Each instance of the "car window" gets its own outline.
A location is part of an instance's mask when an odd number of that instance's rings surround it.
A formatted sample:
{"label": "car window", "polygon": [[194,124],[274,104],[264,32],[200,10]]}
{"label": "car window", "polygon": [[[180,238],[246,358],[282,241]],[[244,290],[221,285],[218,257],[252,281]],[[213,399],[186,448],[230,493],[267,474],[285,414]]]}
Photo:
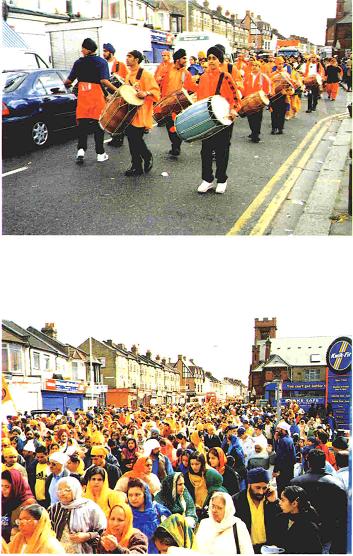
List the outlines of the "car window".
{"label": "car window", "polygon": [[7,75],[3,73],[3,83],[2,81],[3,92],[6,93],[14,91],[23,83],[26,78],[28,74],[26,73],[12,73]]}
{"label": "car window", "polygon": [[63,82],[60,76],[55,72],[42,73],[38,80],[41,84],[45,90],[46,94],[56,94],[60,92],[66,92]]}
{"label": "car window", "polygon": [[34,84],[34,89],[37,93],[42,95],[46,94],[46,90],[42,83],[40,78],[37,78],[37,79]]}

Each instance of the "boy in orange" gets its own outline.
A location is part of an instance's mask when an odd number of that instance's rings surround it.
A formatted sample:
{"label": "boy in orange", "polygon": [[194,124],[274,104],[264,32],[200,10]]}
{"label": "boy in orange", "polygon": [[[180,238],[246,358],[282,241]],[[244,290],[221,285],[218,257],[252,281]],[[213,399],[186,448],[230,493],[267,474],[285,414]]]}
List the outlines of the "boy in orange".
{"label": "boy in orange", "polygon": [[154,75],[156,82],[160,85],[161,82],[165,74],[172,66],[173,65],[170,58],[171,53],[167,50],[163,50],[165,51],[162,51],[162,61],[157,68]]}
{"label": "boy in orange", "polygon": [[[189,91],[196,91],[197,85],[193,82],[191,74],[186,68],[187,60],[186,51],[183,49],[178,49],[173,55],[174,64],[172,64],[164,75],[160,85],[161,87],[161,97],[163,98],[183,88]],[[166,120],[166,125],[171,145],[170,155],[175,156],[179,156],[182,141],[175,132],[174,123],[171,114]]]}
{"label": "boy in orange", "polygon": [[[304,78],[311,76],[317,75],[324,79],[325,73],[324,69],[322,65],[319,61],[316,55],[312,55],[307,61],[303,70],[304,72]],[[315,85],[307,87],[308,95],[308,106],[307,113],[311,113],[312,111],[316,111],[317,104],[320,97],[320,89],[319,85]]]}
{"label": "boy in orange", "polygon": [[[258,60],[251,62],[251,72],[246,74],[244,85],[244,98],[259,91],[263,91],[267,95],[269,95],[271,90],[271,81],[268,76],[261,72],[261,64]],[[263,115],[263,108],[257,112],[248,116],[248,120],[251,131],[251,135],[249,136],[254,143],[260,142],[259,136],[261,131],[261,127]]]}
{"label": "boy in orange", "polygon": [[[145,99],[144,103],[137,111],[131,123],[128,127],[125,132],[128,138],[129,146],[131,157],[131,166],[125,173],[126,176],[137,176],[150,171],[153,165],[153,158],[152,154],[147,147],[144,141],[144,130],[152,128],[152,122],[153,102],[157,102],[160,98],[160,92],[159,87],[153,75],[140,67],[143,57],[142,53],[135,49],[127,54],[126,60],[128,71],[126,82],[131,85],[136,89],[138,98]],[[142,161],[145,165],[142,169]]]}
{"label": "boy in orange", "polygon": [[[271,117],[272,129],[271,134],[283,134],[283,130],[285,121],[285,117],[288,101],[287,97],[285,93],[285,89],[283,89],[282,92],[277,94],[276,99],[271,101]],[[276,70],[272,73],[270,77],[272,82],[273,94],[276,85],[276,81],[286,78],[289,86],[291,82],[290,77],[287,71],[284,66],[285,63],[283,57],[279,57],[275,59],[276,66]]]}
{"label": "boy in orange", "polygon": [[[212,137],[202,141],[201,157],[202,163],[202,182],[198,189],[198,193],[206,193],[207,191],[215,188],[216,193],[223,194],[227,186],[227,170],[233,125],[228,126],[223,130]],[[222,51],[215,47],[210,47],[207,52],[208,70],[201,76],[197,91],[197,99],[201,100],[217,94],[223,96],[230,103],[230,118],[234,120],[240,107],[240,94],[235,83],[229,73],[220,72],[220,66],[224,61],[224,56]],[[211,157],[215,151],[216,163],[216,172],[215,176],[217,181],[216,187],[214,184],[214,177],[212,165],[213,161]]]}
{"label": "boy in orange", "polygon": [[328,97],[331,101],[335,101],[337,97],[339,89],[339,83],[343,76],[343,72],[342,68],[338,66],[337,58],[331,58],[330,62],[325,71],[327,80],[326,85],[326,90]]}
{"label": "boy in orange", "polygon": [[[226,61],[225,61],[221,64],[220,69],[220,71],[229,73],[232,77],[238,88],[241,92],[243,96],[243,76],[241,72],[239,70],[236,65]],[[215,47],[221,50],[222,50],[224,57],[225,55],[225,48],[224,46],[220,44],[216,44]]]}

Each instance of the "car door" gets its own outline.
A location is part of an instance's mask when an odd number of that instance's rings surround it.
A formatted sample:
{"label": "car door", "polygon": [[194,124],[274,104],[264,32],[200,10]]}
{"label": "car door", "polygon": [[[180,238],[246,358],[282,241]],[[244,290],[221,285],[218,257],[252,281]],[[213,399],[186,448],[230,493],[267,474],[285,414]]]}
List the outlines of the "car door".
{"label": "car door", "polygon": [[43,71],[38,76],[34,84],[34,89],[41,98],[41,109],[43,116],[52,128],[56,130],[70,127],[75,125],[76,99],[75,95],[67,90],[60,74],[56,71]]}

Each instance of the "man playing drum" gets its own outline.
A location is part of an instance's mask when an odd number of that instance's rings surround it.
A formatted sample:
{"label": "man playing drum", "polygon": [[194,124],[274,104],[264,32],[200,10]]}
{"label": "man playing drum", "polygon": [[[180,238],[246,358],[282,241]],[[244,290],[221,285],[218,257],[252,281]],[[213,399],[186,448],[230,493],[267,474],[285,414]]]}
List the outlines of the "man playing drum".
{"label": "man playing drum", "polygon": [[[261,64],[258,60],[251,62],[251,72],[247,73],[244,84],[244,96],[245,98],[254,93],[262,91],[267,95],[269,95],[271,90],[271,81],[268,76],[261,72]],[[259,136],[261,132],[261,127],[263,115],[263,106],[257,111],[249,115],[248,116],[248,120],[251,131],[251,135],[248,137],[255,143],[261,142]]]}
{"label": "man playing drum", "polygon": [[[125,132],[128,138],[131,161],[131,166],[125,173],[126,176],[137,176],[150,171],[153,165],[153,158],[152,154],[147,147],[144,140],[144,135],[145,129],[152,129],[152,124],[153,102],[157,102],[160,98],[160,92],[159,87],[153,75],[140,67],[143,57],[142,53],[135,49],[127,54],[126,62],[128,69],[128,73],[126,79],[126,83],[132,85],[136,89],[138,98],[144,99],[144,103],[137,111],[131,123]],[[144,162],[144,167],[141,166]]]}
{"label": "man playing drum", "polygon": [[[193,80],[191,75],[186,68],[187,58],[185,49],[178,49],[173,55],[174,64],[171,65],[165,74],[161,82],[161,97],[164,98],[173,93],[179,90],[184,89],[188,91],[196,91],[197,87]],[[173,156],[179,156],[182,141],[175,132],[174,121],[172,115],[169,115],[165,120],[166,126],[171,144],[171,149],[168,153]]]}
{"label": "man playing drum", "polygon": [[[125,80],[127,74],[127,70],[126,66],[123,62],[116,59],[114,55],[115,54],[115,50],[114,46],[110,43],[103,43],[103,58],[107,61],[109,68],[110,74],[113,78],[116,74],[123,80]],[[123,141],[124,135],[117,135],[113,136],[111,140],[107,142],[107,145],[114,147],[119,147],[123,145]]]}
{"label": "man playing drum", "polygon": [[[233,123],[212,137],[202,141],[201,157],[202,163],[202,182],[198,189],[198,193],[205,193],[209,190],[215,188],[217,193],[221,194],[225,192],[227,185],[227,170]],[[208,70],[201,76],[197,91],[197,96],[198,100],[204,99],[212,96],[216,94],[220,94],[229,102],[230,108],[230,117],[233,121],[237,115],[237,111],[240,106],[240,96],[237,87],[229,73],[224,73],[220,71],[220,66],[224,61],[224,56],[222,51],[215,47],[210,47],[207,52]],[[212,165],[212,153],[215,152],[216,164],[216,173],[215,175],[217,182],[214,186],[214,177]]]}
{"label": "man playing drum", "polygon": [[[320,83],[322,83],[322,78],[324,77],[325,73],[324,69],[316,56],[312,55],[307,61],[303,69],[304,77],[304,83],[306,87],[308,94],[308,108],[306,112],[309,113],[316,110],[317,105],[320,94]],[[310,83],[310,77],[313,78]]]}
{"label": "man playing drum", "polygon": [[98,162],[103,162],[108,159],[108,155],[104,152],[104,132],[100,127],[98,121],[101,113],[105,105],[105,98],[101,84],[113,92],[118,90],[109,80],[109,68],[106,60],[96,55],[97,45],[92,39],[86,38],[82,44],[82,51],[83,57],[76,60],[64,85],[69,87],[76,78],[78,82],[78,96],[76,113],[76,117],[78,125],[78,149],[76,159],[77,164],[83,164],[87,143],[88,135],[93,121],[95,145]]}
{"label": "man playing drum", "polygon": [[[284,129],[286,111],[288,102],[287,101],[286,89],[290,89],[292,84],[287,71],[284,66],[284,60],[281,56],[275,59],[276,66],[276,70],[270,75],[274,96],[271,100],[271,117],[272,129],[271,134],[283,134],[283,127]],[[279,83],[280,87],[277,87]],[[292,88],[292,89],[294,93],[294,88]]]}

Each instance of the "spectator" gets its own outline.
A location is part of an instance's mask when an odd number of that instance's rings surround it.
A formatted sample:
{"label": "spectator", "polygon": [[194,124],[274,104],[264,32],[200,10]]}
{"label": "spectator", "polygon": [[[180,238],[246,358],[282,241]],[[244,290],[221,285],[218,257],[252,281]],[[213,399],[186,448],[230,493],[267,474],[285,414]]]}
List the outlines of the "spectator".
{"label": "spectator", "polygon": [[126,495],[121,492],[113,490],[109,488],[108,477],[106,470],[103,467],[93,466],[86,473],[86,478],[87,484],[84,497],[89,499],[96,503],[103,511],[106,516],[108,516],[111,508],[115,505],[126,501]]}
{"label": "spectator", "polygon": [[349,451],[347,450],[345,451],[337,451],[336,455],[337,477],[341,480],[344,487],[347,493],[349,489]]}
{"label": "spectator", "polygon": [[194,502],[189,492],[185,487],[184,475],[179,471],[168,476],[162,481],[161,490],[155,495],[155,501],[170,510],[171,514],[179,514],[185,516],[186,522],[190,527],[195,528],[198,521]]}
{"label": "spectator", "polygon": [[284,421],[280,421],[277,426],[275,436],[275,447],[276,457],[273,474],[273,477],[276,477],[278,497],[286,486],[288,486],[294,475],[294,467],[296,460],[296,455],[293,440],[289,437],[290,425]]}
{"label": "spectator", "polygon": [[103,445],[99,446],[93,446],[91,449],[91,453],[92,465],[87,469],[85,474],[82,480],[84,485],[86,482],[86,475],[89,470],[93,467],[100,467],[106,470],[108,477],[109,488],[114,489],[116,485],[118,480],[122,474],[120,468],[107,462],[106,459],[109,452]]}
{"label": "spectator", "polygon": [[130,478],[138,478],[145,482],[149,487],[150,491],[153,497],[160,489],[161,484],[157,476],[152,471],[152,465],[153,467],[152,458],[143,456],[138,458],[133,467],[132,470],[125,473],[120,478],[117,483],[115,489],[120,491],[127,492],[127,488],[128,482]]}
{"label": "spectator", "polygon": [[10,539],[11,529],[15,524],[15,522],[19,515],[21,508],[35,503],[36,501],[27,481],[22,476],[18,470],[14,469],[12,470],[6,470],[2,472],[2,500],[1,505],[2,527],[2,535],[7,543]]}
{"label": "spectator", "polygon": [[223,476],[223,481],[222,485],[227,491],[231,496],[239,492],[240,488],[239,483],[239,477],[237,473],[231,466],[227,464],[227,459],[222,449],[218,447],[210,449],[207,455],[207,462],[210,466]]}
{"label": "spectator", "polygon": [[38,503],[44,507],[46,507],[46,497],[45,493],[46,479],[50,475],[50,471],[48,455],[47,450],[45,446],[39,446],[36,450],[36,457],[29,468],[29,484],[33,493],[35,494],[35,497]]}
{"label": "spectator", "polygon": [[106,530],[102,534],[98,547],[98,554],[113,553],[122,553],[126,554],[133,553],[147,553],[148,547],[148,540],[145,534],[137,529],[133,528],[133,514],[129,504],[121,503],[112,508],[108,517],[108,522]]}
{"label": "spectator", "polygon": [[161,481],[169,474],[173,473],[173,468],[171,463],[167,456],[166,456],[161,453],[161,449],[159,441],[155,439],[150,439],[145,442],[144,448],[144,455],[151,457],[152,461],[152,471],[159,479]]}
{"label": "spectator", "polygon": [[70,475],[69,471],[65,468],[68,458],[68,456],[62,452],[58,451],[53,453],[49,456],[49,463],[50,475],[46,478],[45,483],[45,500],[44,507],[47,508],[52,505],[59,501],[57,495],[57,488],[56,488],[58,481],[62,478]]}

